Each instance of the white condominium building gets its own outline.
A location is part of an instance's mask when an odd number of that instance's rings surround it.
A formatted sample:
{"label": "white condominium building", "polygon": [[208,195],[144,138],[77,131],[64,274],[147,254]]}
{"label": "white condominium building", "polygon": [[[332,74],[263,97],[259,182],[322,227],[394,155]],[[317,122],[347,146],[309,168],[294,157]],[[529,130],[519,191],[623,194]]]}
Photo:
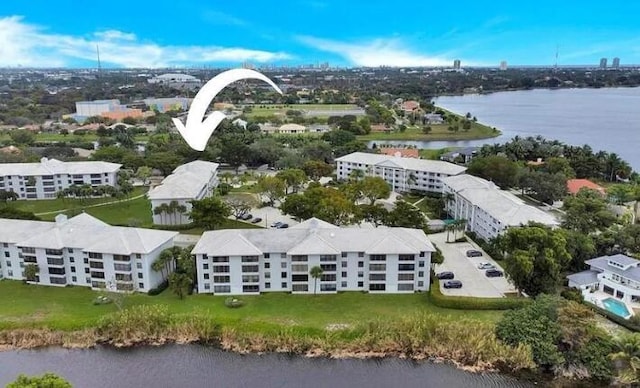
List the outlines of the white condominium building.
{"label": "white condominium building", "polygon": [[531,222],[535,222],[554,227],[560,224],[555,217],[537,208],[527,204],[522,200],[509,192],[502,190],[492,182],[473,176],[464,174],[443,179],[445,199],[448,213],[453,218],[466,220],[466,230],[473,232],[484,239],[488,240],[497,236],[510,227],[525,225]]}
{"label": "white condominium building", "polygon": [[413,190],[442,193],[442,179],[464,173],[467,168],[449,162],[411,158],[356,152],[336,159],[338,179],[348,179],[353,170],[362,170],[366,176],[376,176],[385,179],[390,185],[394,192],[408,192]]}
{"label": "white condominium building", "polygon": [[[383,293],[398,293],[428,290],[431,254],[435,249],[422,230],[403,228],[378,228],[372,229],[342,228],[314,218],[288,229],[253,230],[247,229],[206,231],[192,251],[196,258],[199,293],[230,294],[257,294],[263,292],[313,293],[314,289],[319,293],[334,293],[340,291],[363,291]],[[317,282],[310,274],[310,270],[318,265],[323,271]]]}
{"label": "white condominium building", "polygon": [[40,163],[8,163],[0,164],[0,190],[14,191],[20,199],[47,199],[56,198],[56,193],[73,185],[84,185],[99,186],[104,185],[117,186],[117,174],[121,166],[120,164],[97,161],[65,162],[54,159],[41,158]]}
{"label": "white condominium building", "polygon": [[[151,208],[154,224],[161,225],[179,225],[191,223],[189,215],[192,207],[190,201],[202,199],[211,195],[218,184],[217,170],[219,165],[215,163],[198,160],[179,166],[156,187],[149,192],[148,196],[151,201]],[[170,207],[172,203],[182,209]],[[162,209],[156,212],[157,208]]]}
{"label": "white condominium building", "polygon": [[55,222],[51,222],[5,219],[0,219],[0,278],[23,280],[25,266],[32,264],[37,265],[38,271],[34,284],[58,286],[74,285],[116,291],[136,291],[147,292],[162,282],[162,275],[152,270],[151,265],[163,250],[172,246],[176,232],[111,226],[87,214],[83,213],[70,219],[63,215],[58,215]]}

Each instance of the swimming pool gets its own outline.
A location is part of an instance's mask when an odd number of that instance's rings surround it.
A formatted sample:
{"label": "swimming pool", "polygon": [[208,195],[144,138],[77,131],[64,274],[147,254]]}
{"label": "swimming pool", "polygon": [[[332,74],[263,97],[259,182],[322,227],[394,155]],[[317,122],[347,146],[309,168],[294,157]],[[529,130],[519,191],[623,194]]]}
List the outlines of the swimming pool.
{"label": "swimming pool", "polygon": [[631,314],[625,304],[613,298],[608,298],[601,301],[605,309],[625,319],[630,318]]}

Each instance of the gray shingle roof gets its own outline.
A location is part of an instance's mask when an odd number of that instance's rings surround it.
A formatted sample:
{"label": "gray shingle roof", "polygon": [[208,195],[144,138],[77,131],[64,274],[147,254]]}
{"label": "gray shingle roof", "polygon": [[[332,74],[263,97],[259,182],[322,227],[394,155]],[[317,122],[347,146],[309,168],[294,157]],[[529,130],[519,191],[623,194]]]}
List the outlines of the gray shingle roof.
{"label": "gray shingle roof", "polygon": [[118,171],[121,166],[120,164],[97,161],[65,162],[53,159],[42,158],[40,163],[6,163],[0,164],[0,176],[8,176],[12,175],[27,176],[51,175],[60,174],[88,174],[109,173]]}
{"label": "gray shingle roof", "polygon": [[566,278],[580,286],[585,285],[590,285],[598,282],[597,276],[598,272],[590,270],[587,270],[577,273],[566,276],[568,277]]}
{"label": "gray shingle roof", "polygon": [[[604,256],[585,261],[585,263],[593,269],[597,269],[617,274],[628,279],[635,281],[640,282],[640,268],[636,265],[640,264],[640,261],[624,255],[615,255],[613,256]],[[624,269],[612,266],[607,263],[611,260],[625,267],[631,265],[631,267]]]}

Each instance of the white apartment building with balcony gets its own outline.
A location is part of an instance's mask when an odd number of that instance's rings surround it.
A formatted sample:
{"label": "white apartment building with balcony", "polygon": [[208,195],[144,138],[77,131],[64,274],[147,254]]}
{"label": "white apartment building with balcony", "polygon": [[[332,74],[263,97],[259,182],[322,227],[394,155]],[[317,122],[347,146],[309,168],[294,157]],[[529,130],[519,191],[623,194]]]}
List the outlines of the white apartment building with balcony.
{"label": "white apartment building with balcony", "polygon": [[[192,207],[190,201],[195,200],[199,200],[212,195],[219,182],[217,174],[218,164],[210,162],[197,160],[178,167],[157,186],[148,192],[148,198],[150,199],[154,225],[178,225],[189,224],[191,221],[189,214]],[[180,206],[184,207],[185,211],[178,211],[172,208],[157,214],[155,209],[164,204],[169,205],[173,202]]]}
{"label": "white apartment building with balcony", "polygon": [[464,174],[458,176],[454,176],[443,179],[443,193],[446,203],[446,209],[452,218],[466,220],[466,230],[475,233],[483,239],[488,240],[496,237],[510,227],[515,227],[534,222],[553,227],[559,225],[558,220],[550,214],[528,204],[514,195],[497,187],[494,183],[471,175]]}
{"label": "white apartment building with balcony", "polygon": [[56,198],[56,193],[73,185],[89,185],[94,187],[102,185],[117,186],[117,175],[122,165],[100,161],[65,162],[54,159],[41,158],[40,163],[6,163],[0,164],[0,190],[14,191],[20,199],[34,200],[39,199],[49,199]]}
{"label": "white apartment building with balcony", "polygon": [[409,192],[413,190],[429,192],[441,193],[443,188],[442,179],[462,174],[466,171],[466,167],[443,161],[427,160],[358,152],[336,158],[338,180],[348,179],[353,170],[362,170],[366,176],[377,176],[386,180],[394,192]]}
{"label": "white apartment building with balcony", "polygon": [[[431,254],[436,250],[422,230],[403,228],[378,228],[372,229],[342,228],[314,218],[287,229],[253,230],[247,229],[206,231],[192,251],[196,258],[199,293],[227,294],[232,295],[270,292],[314,293],[314,285],[318,293],[334,293],[340,291],[365,291],[375,293],[406,293],[428,290]],[[323,274],[316,284],[309,272],[315,266],[322,267]]]}
{"label": "white apartment building with balcony", "polygon": [[89,287],[93,289],[108,289],[114,291],[137,291],[146,292],[163,282],[162,275],[152,270],[151,265],[163,250],[172,246],[177,232],[111,226],[87,214],[83,213],[69,219],[64,215],[58,215],[55,222],[5,219],[0,219],[0,278],[19,280],[23,280],[25,266],[35,264],[38,268],[38,275],[33,284],[56,286],[72,285]]}

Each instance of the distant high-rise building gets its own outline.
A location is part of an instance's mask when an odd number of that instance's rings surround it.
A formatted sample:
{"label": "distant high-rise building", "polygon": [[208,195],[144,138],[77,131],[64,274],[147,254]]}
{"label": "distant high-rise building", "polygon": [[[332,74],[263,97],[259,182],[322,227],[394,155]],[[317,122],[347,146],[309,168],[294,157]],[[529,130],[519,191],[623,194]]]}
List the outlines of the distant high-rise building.
{"label": "distant high-rise building", "polygon": [[598,66],[602,69],[608,68],[607,67],[607,58],[601,58],[600,61],[600,66]]}
{"label": "distant high-rise building", "polygon": [[620,58],[616,57],[614,59],[613,57],[612,67],[616,69],[618,69],[620,66]]}
{"label": "distant high-rise building", "polygon": [[500,64],[500,70],[504,71],[507,70],[507,61],[501,61]]}
{"label": "distant high-rise building", "polygon": [[457,60],[454,60],[453,67],[455,69],[460,69],[461,65],[461,61],[459,59],[455,59]]}

